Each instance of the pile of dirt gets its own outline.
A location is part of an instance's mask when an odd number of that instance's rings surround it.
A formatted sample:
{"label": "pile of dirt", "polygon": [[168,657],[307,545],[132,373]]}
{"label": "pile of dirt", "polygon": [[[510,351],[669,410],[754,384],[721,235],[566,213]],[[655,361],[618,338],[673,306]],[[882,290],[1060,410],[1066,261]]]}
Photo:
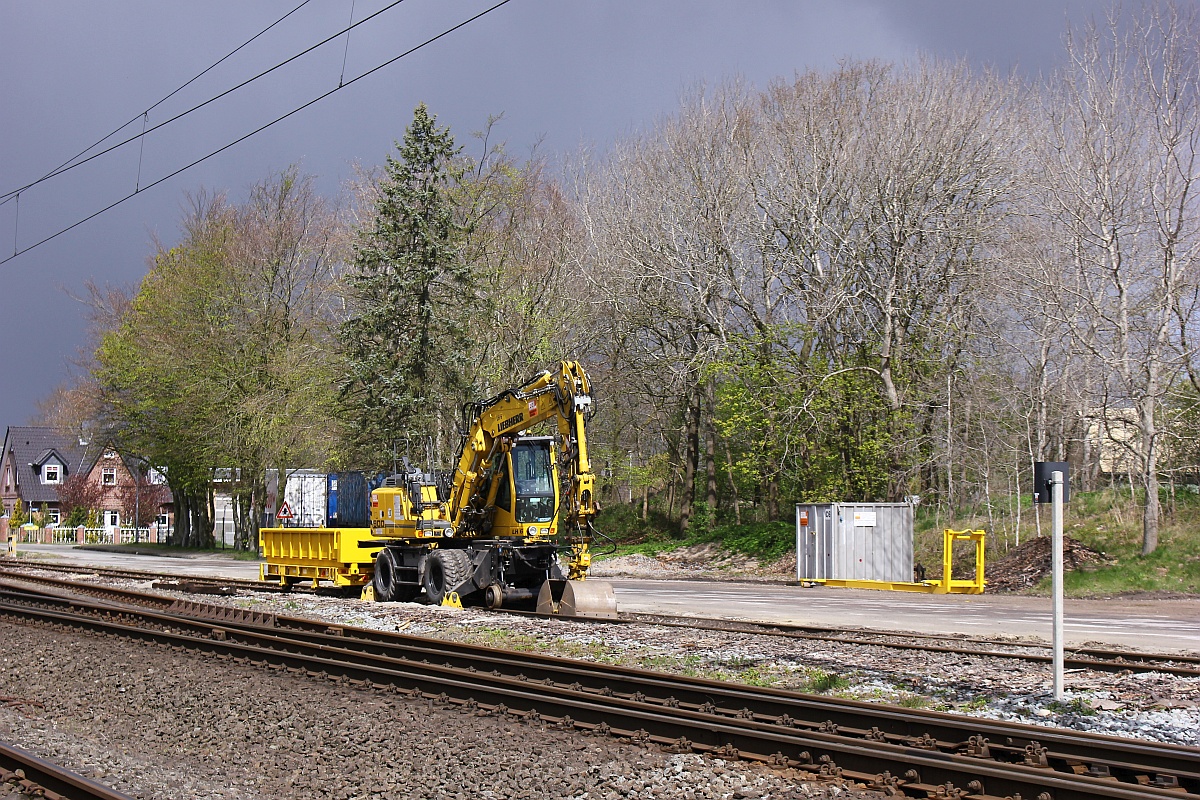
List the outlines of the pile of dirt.
{"label": "pile of dirt", "polygon": [[[988,564],[986,570],[987,588],[988,592],[1001,592],[1018,591],[1035,585],[1052,572],[1052,537],[1040,536],[1027,541],[1003,557]],[[1065,571],[1113,563],[1110,557],[1068,536],[1064,536],[1063,551],[1063,563]]]}

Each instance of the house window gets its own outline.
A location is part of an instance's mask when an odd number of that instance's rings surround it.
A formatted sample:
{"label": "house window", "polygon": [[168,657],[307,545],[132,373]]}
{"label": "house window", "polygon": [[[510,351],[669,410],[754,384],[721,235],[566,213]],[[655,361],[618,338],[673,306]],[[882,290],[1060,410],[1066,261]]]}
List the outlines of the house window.
{"label": "house window", "polygon": [[49,526],[58,526],[61,520],[59,508],[48,508],[46,514],[46,519],[45,524]]}
{"label": "house window", "polygon": [[57,465],[46,465],[43,470],[43,483],[48,484],[56,484],[60,483],[60,467]]}
{"label": "house window", "polygon": [[120,515],[118,511],[112,510],[105,511],[106,525],[115,527],[120,525]]}
{"label": "house window", "polygon": [[102,468],[102,484],[108,486],[116,485],[116,472],[115,468]]}

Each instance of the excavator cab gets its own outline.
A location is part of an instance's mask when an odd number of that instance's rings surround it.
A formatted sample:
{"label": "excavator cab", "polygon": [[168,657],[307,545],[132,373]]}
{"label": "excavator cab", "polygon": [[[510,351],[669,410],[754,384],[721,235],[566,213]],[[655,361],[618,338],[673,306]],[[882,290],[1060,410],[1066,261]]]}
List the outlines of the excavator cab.
{"label": "excavator cab", "polygon": [[557,509],[557,489],[550,436],[534,439],[526,439],[519,443],[510,454],[516,501],[515,517],[518,524],[535,523],[545,525],[553,522]]}
{"label": "excavator cab", "polygon": [[555,467],[552,436],[520,438],[505,455],[504,462],[494,478],[497,483],[495,504],[496,510],[492,531],[493,535],[507,537],[521,537],[529,540],[540,541],[554,536],[557,524],[558,497],[557,472]]}

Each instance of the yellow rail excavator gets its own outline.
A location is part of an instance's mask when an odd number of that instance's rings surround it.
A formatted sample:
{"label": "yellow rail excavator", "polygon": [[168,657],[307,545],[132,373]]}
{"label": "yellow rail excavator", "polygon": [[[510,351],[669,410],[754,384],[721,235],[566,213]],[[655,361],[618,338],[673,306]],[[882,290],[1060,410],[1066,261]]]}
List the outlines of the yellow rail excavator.
{"label": "yellow rail excavator", "polygon": [[[319,529],[273,528],[259,532],[265,558],[261,575],[284,583],[304,577],[327,578],[344,585],[370,584],[364,593],[379,601],[411,601],[423,592],[430,602],[444,605],[481,604],[493,609],[536,604],[537,611],[573,616],[616,617],[615,598],[610,584],[588,579],[595,512],[594,479],[589,460],[586,425],[595,408],[586,371],[576,362],[562,362],[557,371],[543,371],[522,385],[463,408],[463,437],[455,469],[450,472],[423,471],[404,460],[404,468],[370,494],[370,528]],[[554,423],[554,433],[533,436],[532,429],[543,423]]]}

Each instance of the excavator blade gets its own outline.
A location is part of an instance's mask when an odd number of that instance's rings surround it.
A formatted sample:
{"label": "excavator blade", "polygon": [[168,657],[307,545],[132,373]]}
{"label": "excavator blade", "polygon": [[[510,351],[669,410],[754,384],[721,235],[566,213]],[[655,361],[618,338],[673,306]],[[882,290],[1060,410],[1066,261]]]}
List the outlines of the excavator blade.
{"label": "excavator blade", "polygon": [[548,580],[540,588],[537,604],[537,612],[565,616],[616,619],[617,615],[615,596],[611,584],[602,581]]}

